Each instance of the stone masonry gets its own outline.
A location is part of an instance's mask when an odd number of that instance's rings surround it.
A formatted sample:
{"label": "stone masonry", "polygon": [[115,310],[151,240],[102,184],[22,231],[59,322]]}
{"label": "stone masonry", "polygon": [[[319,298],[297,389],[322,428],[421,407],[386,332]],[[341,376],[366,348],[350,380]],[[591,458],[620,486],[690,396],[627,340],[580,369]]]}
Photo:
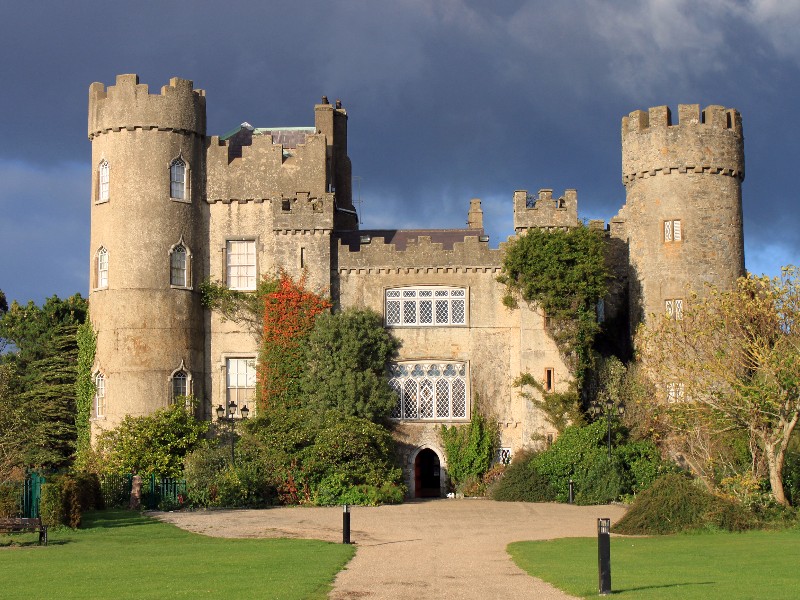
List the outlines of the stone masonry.
{"label": "stone masonry", "polygon": [[[117,425],[125,415],[144,415],[170,404],[179,391],[195,395],[199,417],[211,419],[217,406],[252,401],[257,343],[253,333],[202,308],[198,284],[208,279],[247,291],[262,276],[284,270],[295,277],[305,273],[310,288],[330,291],[336,307],[369,307],[380,313],[403,347],[389,377],[399,396],[393,421],[411,495],[439,495],[446,487],[446,462],[437,431],[441,424],[466,423],[478,405],[500,423],[503,458],[555,436],[554,428],[511,383],[526,371],[553,389],[565,389],[571,377],[535,306],[503,307],[504,288],[498,281],[505,244],[490,249],[479,199],[470,200],[466,229],[414,230],[360,230],[351,195],[351,166],[347,151],[347,111],[324,100],[314,107],[314,126],[283,128],[257,127],[244,123],[221,137],[206,134],[206,95],[187,80],[174,78],[155,95],[133,75],[119,75],[114,86],[90,85],[88,134],[92,143],[91,316],[98,342],[94,372],[98,389],[92,421],[93,435]],[[629,336],[630,325],[665,311],[678,315],[689,289],[700,290],[705,282],[726,288],[744,271],[741,194],[744,166],[742,126],[738,112],[718,106],[679,105],[676,124],[665,106],[634,112],[622,120],[623,181],[628,199],[611,224],[589,223],[606,231],[613,277],[604,310],[622,338]],[[521,189],[513,193],[514,233],[521,236],[530,228],[568,228],[580,225],[575,189],[556,197],[549,188],[534,196]]]}

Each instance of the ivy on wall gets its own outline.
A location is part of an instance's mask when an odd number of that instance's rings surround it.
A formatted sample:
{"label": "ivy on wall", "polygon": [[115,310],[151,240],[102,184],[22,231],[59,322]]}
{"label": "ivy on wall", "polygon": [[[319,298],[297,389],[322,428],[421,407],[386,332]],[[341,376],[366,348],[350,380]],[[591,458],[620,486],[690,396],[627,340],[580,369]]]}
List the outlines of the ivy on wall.
{"label": "ivy on wall", "polygon": [[484,417],[478,410],[474,410],[469,424],[451,426],[441,425],[440,434],[447,460],[448,474],[454,487],[459,490],[471,480],[478,480],[488,471],[492,464],[498,444],[499,431],[496,423]]}
{"label": "ivy on wall", "polygon": [[91,442],[90,419],[93,399],[96,392],[95,385],[92,375],[92,368],[94,363],[96,351],[96,334],[88,317],[88,312],[85,322],[78,326],[76,335],[78,348],[77,367],[77,372],[75,384],[76,408],[76,414],[75,419],[77,436],[76,451],[76,460],[79,464],[85,459],[86,453],[90,450]]}
{"label": "ivy on wall", "polygon": [[329,300],[306,289],[304,276],[295,281],[283,271],[279,277],[276,288],[263,296],[263,326],[257,371],[258,383],[258,407],[263,409],[273,406],[293,407],[301,405],[301,387],[302,375],[306,367],[305,352],[309,336],[319,314],[330,309],[332,305]]}
{"label": "ivy on wall", "polygon": [[609,274],[605,261],[605,246],[602,232],[581,225],[575,228],[550,230],[532,229],[509,244],[498,281],[508,286],[504,304],[510,308],[516,308],[518,298],[536,305],[544,312],[546,329],[554,340],[574,375],[579,389],[592,362],[591,348],[599,329],[596,311],[597,302],[606,294]]}

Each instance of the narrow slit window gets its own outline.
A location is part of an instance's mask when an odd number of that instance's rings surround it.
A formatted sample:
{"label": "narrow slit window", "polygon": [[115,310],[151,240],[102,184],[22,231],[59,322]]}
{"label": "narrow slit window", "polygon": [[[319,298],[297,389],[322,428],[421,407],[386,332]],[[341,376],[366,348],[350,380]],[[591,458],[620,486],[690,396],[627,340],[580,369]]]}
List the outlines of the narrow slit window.
{"label": "narrow slit window", "polygon": [[554,387],[554,368],[545,368],[545,379],[544,383],[545,391],[552,392]]}

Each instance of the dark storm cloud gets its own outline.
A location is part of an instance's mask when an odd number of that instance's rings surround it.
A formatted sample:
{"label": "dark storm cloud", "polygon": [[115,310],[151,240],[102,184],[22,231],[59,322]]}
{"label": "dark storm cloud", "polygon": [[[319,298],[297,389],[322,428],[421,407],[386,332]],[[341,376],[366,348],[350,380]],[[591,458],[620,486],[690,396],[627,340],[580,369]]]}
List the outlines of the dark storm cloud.
{"label": "dark storm cloud", "polygon": [[[797,2],[710,0],[511,2],[486,3],[479,0],[363,2],[180,2],[15,4],[5,8],[0,30],[1,71],[0,124],[6,137],[0,151],[2,225],[0,287],[19,300],[86,290],[89,162],[90,147],[86,137],[87,86],[94,80],[112,85],[117,73],[136,72],[154,93],[174,75],[188,78],[207,91],[209,133],[220,134],[246,120],[258,126],[312,124],[314,104],[322,94],[342,99],[350,115],[350,153],[361,190],[364,226],[454,227],[463,225],[470,197],[481,197],[494,244],[510,233],[512,196],[514,189],[577,188],[582,216],[610,219],[625,199],[620,179],[619,122],[631,110],[681,102],[720,104],[740,109],[745,123],[747,167],[744,195],[748,268],[776,273],[780,263],[796,262],[800,221],[792,177],[800,147],[797,119],[800,7]],[[32,268],[17,265],[16,255],[30,258]]]}

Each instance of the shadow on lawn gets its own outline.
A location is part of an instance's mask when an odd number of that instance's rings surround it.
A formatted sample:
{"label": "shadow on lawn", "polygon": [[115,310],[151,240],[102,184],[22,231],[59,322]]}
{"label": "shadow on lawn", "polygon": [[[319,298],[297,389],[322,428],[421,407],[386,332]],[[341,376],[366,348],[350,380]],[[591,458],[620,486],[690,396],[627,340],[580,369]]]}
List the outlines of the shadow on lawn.
{"label": "shadow on lawn", "polygon": [[120,509],[111,509],[100,511],[91,511],[83,514],[80,529],[84,530],[91,529],[116,528],[125,527],[153,525],[157,523],[153,519],[143,516],[139,512]]}
{"label": "shadow on lawn", "polygon": [[629,592],[633,592],[652,589],[658,589],[693,586],[700,585],[713,585],[717,583],[716,581],[707,581],[705,582],[688,582],[658,585],[633,587],[617,589],[612,590],[612,594],[619,594]]}

